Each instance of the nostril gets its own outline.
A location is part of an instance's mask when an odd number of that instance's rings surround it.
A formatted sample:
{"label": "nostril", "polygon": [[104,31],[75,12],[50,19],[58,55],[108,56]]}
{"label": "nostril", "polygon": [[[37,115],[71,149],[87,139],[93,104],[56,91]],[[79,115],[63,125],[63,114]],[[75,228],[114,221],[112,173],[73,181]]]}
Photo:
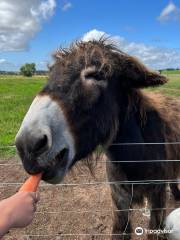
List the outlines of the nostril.
{"label": "nostril", "polygon": [[48,137],[46,135],[42,135],[44,136],[40,138],[42,139],[38,139],[38,140],[35,144],[33,149],[34,153],[38,153],[39,154],[43,152],[47,148],[48,144]]}

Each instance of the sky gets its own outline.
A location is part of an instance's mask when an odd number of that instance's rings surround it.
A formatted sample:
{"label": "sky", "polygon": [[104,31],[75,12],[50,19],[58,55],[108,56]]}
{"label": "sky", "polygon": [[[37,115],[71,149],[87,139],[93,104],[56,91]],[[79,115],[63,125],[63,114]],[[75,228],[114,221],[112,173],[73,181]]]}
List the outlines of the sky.
{"label": "sky", "polygon": [[172,68],[180,68],[180,0],[153,0],[149,1],[145,0],[15,0],[0,0],[0,70],[18,71],[21,66],[25,63],[35,62],[38,70],[46,70],[48,65],[52,62],[51,54],[61,46],[67,47],[73,41],[79,39],[86,41],[99,38],[104,34],[111,37],[122,51],[137,57],[148,66],[155,69]]}

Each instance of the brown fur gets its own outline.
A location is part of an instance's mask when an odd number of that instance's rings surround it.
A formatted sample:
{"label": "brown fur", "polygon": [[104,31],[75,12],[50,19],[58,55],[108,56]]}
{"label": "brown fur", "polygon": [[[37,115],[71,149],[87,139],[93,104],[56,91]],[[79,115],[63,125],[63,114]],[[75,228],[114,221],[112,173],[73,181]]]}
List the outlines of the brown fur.
{"label": "brown fur", "polygon": [[[135,58],[122,52],[112,44],[107,44],[106,40],[101,39],[100,41],[80,42],[73,43],[69,49],[61,49],[54,54],[55,62],[50,69],[50,80],[65,86],[65,78],[81,79],[78,85],[73,79],[71,88],[78,91],[70,96],[73,98],[72,108],[64,104],[70,124],[76,137],[77,149],[86,149],[85,153],[81,153],[77,154],[77,161],[87,156],[98,144],[103,145],[106,150],[110,160],[126,160],[126,157],[121,157],[121,147],[115,146],[111,146],[111,143],[117,143],[121,137],[121,132],[122,122],[128,122],[133,115],[133,121],[139,121],[139,127],[142,132],[144,142],[177,142],[180,138],[180,119],[179,102],[170,98],[158,94],[143,92],[140,88],[159,85],[166,83],[167,78],[155,72],[150,70]],[[150,180],[157,179],[161,180],[176,179],[179,175],[179,162],[171,163],[155,162],[151,164],[143,163],[133,166],[131,163],[127,169],[126,165],[119,164],[107,163],[107,170],[109,181],[140,180]],[[149,199],[152,208],[165,208],[165,201],[166,184],[137,185],[131,186],[120,184],[111,185],[112,193],[112,198],[117,209],[127,209],[134,203],[142,203],[145,196]],[[86,140],[83,140],[82,134],[85,130],[83,126],[84,116],[76,125],[74,117],[78,119],[75,113],[72,118],[73,107],[78,106],[78,101],[82,103],[79,108],[89,109],[89,115],[93,107],[97,108],[96,115],[91,117],[96,118],[97,124],[104,135],[103,140],[95,142],[95,135],[97,139],[100,133],[94,129],[89,121],[94,137],[90,141],[95,143],[93,147],[89,151],[86,145],[81,144],[81,141],[88,141],[89,137],[87,132]],[[174,159],[180,159],[180,145],[176,145],[148,146],[144,145],[143,150],[145,155],[143,160]],[[114,220],[113,233],[117,234],[125,232],[130,234],[131,230],[130,221],[127,225],[128,212],[119,212],[115,214]],[[112,118],[108,124],[106,114],[95,106],[102,93],[107,90],[113,94],[110,98],[106,110]],[[152,211],[150,226],[151,229],[163,227],[163,220],[165,216],[165,211]],[[133,170],[139,166],[143,172],[132,176]],[[122,237],[113,235],[113,239],[130,239],[130,235]],[[152,127],[151,122],[152,120],[155,128],[149,131],[147,126]],[[172,191],[179,194],[177,188]],[[156,239],[156,236],[149,236],[149,238]],[[133,199],[130,198],[133,190]],[[68,89],[71,84],[67,82]],[[116,152],[120,148],[118,156]],[[92,158],[90,157],[88,163],[90,163]],[[57,77],[59,73],[62,77]],[[136,161],[136,151],[134,155]],[[130,151],[125,149],[123,151]]]}
{"label": "brown fur", "polygon": [[[74,43],[67,49],[60,49],[54,55],[55,62],[50,68],[49,81],[43,89],[40,94],[47,94],[61,106],[65,115],[75,140],[76,154],[71,167],[77,162],[91,155],[97,146],[101,145],[109,158],[107,165],[107,174],[110,182],[115,182],[111,185],[112,193],[112,197],[114,204],[118,210],[122,210],[127,209],[135,203],[141,204],[146,196],[150,203],[152,208],[164,208],[166,205],[166,184],[137,184],[131,185],[123,184],[122,181],[130,181],[171,180],[178,179],[180,171],[180,164],[172,160],[180,159],[180,145],[176,144],[172,145],[165,144],[165,142],[176,142],[180,141],[180,103],[173,99],[157,94],[145,92],[141,88],[150,87],[154,87],[167,83],[167,78],[154,71],[150,70],[134,57],[128,55],[119,50],[112,44],[107,43],[106,39],[100,39],[99,41],[79,42]],[[113,228],[113,239],[127,240],[131,239],[131,224],[128,217],[128,212],[122,211],[115,213]],[[165,216],[165,211],[155,211],[151,210],[150,229],[158,229],[163,227],[163,223]],[[176,199],[180,198],[180,192],[175,184],[170,186]],[[127,143],[125,142],[140,143],[144,143],[140,145],[128,146],[112,145],[116,143]],[[161,142],[161,145],[147,145],[147,143],[157,143]],[[158,160],[169,160],[173,162],[158,162]],[[126,161],[126,163],[116,163],[113,161]],[[125,233],[129,234],[127,236],[115,235]],[[152,239],[157,239],[157,236],[148,236]],[[131,159],[137,163],[130,163]],[[153,160],[153,162],[146,162],[146,160]],[[144,160],[144,163],[138,162]]]}

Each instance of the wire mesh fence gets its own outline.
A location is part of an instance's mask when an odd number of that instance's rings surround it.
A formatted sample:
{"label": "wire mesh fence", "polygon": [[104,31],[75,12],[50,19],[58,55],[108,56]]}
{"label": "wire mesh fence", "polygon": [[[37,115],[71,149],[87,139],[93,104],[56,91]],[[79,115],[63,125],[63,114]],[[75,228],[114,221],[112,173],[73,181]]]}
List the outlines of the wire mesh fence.
{"label": "wire mesh fence", "polygon": [[[168,205],[166,208],[152,208],[145,203],[144,206],[132,208],[130,205],[128,209],[123,209],[119,210],[114,208],[111,201],[107,201],[105,205],[102,204],[104,200],[105,195],[111,193],[107,189],[109,185],[117,184],[130,185],[132,188],[132,200],[133,198],[133,186],[151,184],[155,185],[160,184],[180,184],[180,179],[155,179],[132,181],[109,181],[104,173],[102,180],[91,178],[85,174],[78,174],[78,182],[72,178],[55,186],[45,183],[40,183],[40,191],[43,197],[41,205],[35,214],[41,219],[46,220],[44,224],[35,222],[39,227],[28,228],[24,231],[20,232],[19,235],[15,232],[18,237],[13,239],[38,239],[87,239],[87,237],[95,237],[95,239],[108,239],[112,236],[110,227],[103,229],[103,224],[105,225],[101,218],[103,216],[106,220],[112,217],[115,212],[126,212],[134,214],[137,212],[144,215],[148,212],[147,217],[149,217],[150,211],[159,211],[161,210],[172,211],[177,208]],[[0,197],[7,197],[9,194],[17,191],[21,184],[23,184],[23,180],[9,181],[8,177],[3,177],[3,181],[0,182]],[[19,169],[23,170],[20,160],[12,161],[11,162],[4,160],[0,162],[0,170],[5,172],[5,168],[10,168],[17,173],[19,180],[20,178]],[[55,221],[62,225],[64,221],[69,224],[68,228],[63,225],[61,232],[56,233],[53,227],[49,232],[45,230],[47,223],[49,229],[49,224],[54,224]],[[179,159],[172,160],[163,159],[155,160],[151,160],[131,161],[127,163],[147,163],[160,162],[169,163],[172,161],[180,162]],[[83,218],[86,218],[88,222],[86,229],[80,228],[78,232],[75,231],[74,223],[80,224]],[[110,161],[106,159],[100,159],[98,163],[101,165],[100,172],[107,162],[126,163],[127,161]],[[114,146],[122,145],[131,146],[139,145],[145,143],[115,143]],[[100,227],[90,227],[96,217],[99,221],[98,223]],[[180,144],[180,142],[175,142],[171,143],[146,143],[147,145],[168,144]],[[15,148],[15,146],[0,146],[0,149]],[[13,234],[5,237],[5,239],[12,239]],[[60,192],[60,196],[57,200],[55,196]],[[129,234],[125,233],[117,234],[124,236]],[[93,201],[95,200],[97,204],[94,207]],[[60,229],[56,225],[55,230]],[[80,204],[83,198],[83,205]],[[72,203],[68,205],[68,200]],[[48,201],[50,206],[46,206]],[[133,231],[131,235],[136,235]],[[74,222],[69,220],[71,217]],[[13,179],[13,175],[12,173],[11,179]],[[8,194],[4,193],[8,190]],[[69,229],[71,225],[73,229]]]}

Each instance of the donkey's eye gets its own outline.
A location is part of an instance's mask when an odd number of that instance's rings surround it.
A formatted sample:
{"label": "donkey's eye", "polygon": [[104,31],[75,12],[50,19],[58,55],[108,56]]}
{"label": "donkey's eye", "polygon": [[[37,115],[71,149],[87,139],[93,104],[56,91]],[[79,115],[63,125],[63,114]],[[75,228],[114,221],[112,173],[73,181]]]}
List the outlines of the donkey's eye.
{"label": "donkey's eye", "polygon": [[99,81],[103,80],[103,75],[101,73],[97,72],[92,72],[94,73],[89,73],[85,76],[86,80],[95,79],[93,80]]}

